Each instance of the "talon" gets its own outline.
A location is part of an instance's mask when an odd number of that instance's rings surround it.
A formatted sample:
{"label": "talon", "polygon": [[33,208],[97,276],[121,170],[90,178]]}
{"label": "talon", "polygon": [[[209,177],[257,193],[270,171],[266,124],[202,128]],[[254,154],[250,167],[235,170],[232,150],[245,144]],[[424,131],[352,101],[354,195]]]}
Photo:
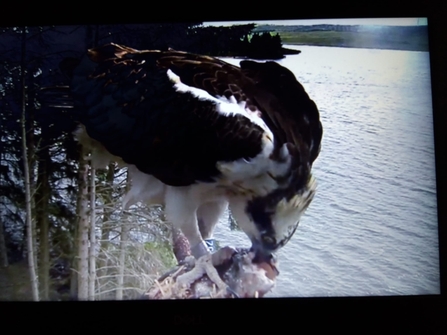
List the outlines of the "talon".
{"label": "talon", "polygon": [[244,251],[239,252],[238,249],[228,246],[218,250],[213,254],[208,253],[196,259],[194,256],[189,256],[180,263],[188,267],[189,271],[177,277],[177,283],[179,288],[184,287],[190,287],[204,275],[215,285],[214,293],[210,293],[210,297],[219,298],[240,298],[241,296],[228,284],[221,278],[218,271],[225,272],[225,267],[239,261],[235,257],[240,255],[242,261],[248,258],[247,262],[251,260]]}
{"label": "talon", "polygon": [[157,281],[160,282],[164,281],[166,278],[176,273],[182,265],[185,265],[179,263],[178,266],[175,267],[171,270],[167,272],[160,277],[159,277]]}
{"label": "talon", "polygon": [[188,267],[189,268],[193,268],[195,266],[196,262],[196,260],[194,256],[187,256],[185,259],[180,262],[179,261],[179,265],[184,265]]}
{"label": "talon", "polygon": [[196,260],[191,255],[184,260],[190,264],[193,262],[192,269],[188,272],[181,275],[177,278],[177,284],[180,286],[184,286],[188,287],[193,284],[196,280],[200,279],[205,273],[211,281],[216,284],[218,289],[219,293],[225,291],[227,286],[223,280],[220,277],[217,271],[212,263],[212,259],[211,254],[203,256]]}

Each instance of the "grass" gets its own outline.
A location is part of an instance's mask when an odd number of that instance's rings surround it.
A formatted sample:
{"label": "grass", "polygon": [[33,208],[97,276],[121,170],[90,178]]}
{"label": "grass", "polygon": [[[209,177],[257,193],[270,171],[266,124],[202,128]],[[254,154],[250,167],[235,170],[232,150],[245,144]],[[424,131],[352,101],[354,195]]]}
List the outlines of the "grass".
{"label": "grass", "polygon": [[21,262],[9,265],[7,268],[0,268],[0,301],[28,301],[32,300],[31,288],[30,284],[28,268],[25,260]]}
{"label": "grass", "polygon": [[280,34],[283,44],[302,45],[329,46],[344,47],[367,48],[419,51],[428,51],[428,40],[422,35],[416,34],[410,38],[404,38],[398,34],[382,34],[363,32],[337,31],[312,31],[310,32],[277,32]]}

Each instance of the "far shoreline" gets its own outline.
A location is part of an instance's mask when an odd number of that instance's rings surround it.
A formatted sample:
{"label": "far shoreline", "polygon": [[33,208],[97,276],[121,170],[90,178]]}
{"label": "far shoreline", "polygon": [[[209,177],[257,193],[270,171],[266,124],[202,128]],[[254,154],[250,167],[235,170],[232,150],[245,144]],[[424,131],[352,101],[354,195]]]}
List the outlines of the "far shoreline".
{"label": "far shoreline", "polygon": [[[429,50],[415,50],[399,48],[382,47],[370,46],[366,46],[344,45],[333,45],[311,44],[300,44],[284,43],[283,45],[285,49],[286,49],[291,46],[300,47],[304,46],[321,47],[334,47],[343,48],[360,49],[381,50],[403,51],[422,52],[429,52]],[[301,50],[296,50],[301,52],[303,51]],[[285,54],[287,56],[291,54]],[[292,49],[290,50],[294,50],[296,49]]]}
{"label": "far shoreline", "polygon": [[327,25],[305,26],[289,26],[266,25],[256,27],[255,31],[275,33],[280,36],[283,46],[289,45],[298,46],[302,45],[369,49],[390,50],[415,51],[429,52],[428,35],[428,31],[426,26],[411,26],[405,27],[383,26],[374,28],[367,26],[349,26]]}

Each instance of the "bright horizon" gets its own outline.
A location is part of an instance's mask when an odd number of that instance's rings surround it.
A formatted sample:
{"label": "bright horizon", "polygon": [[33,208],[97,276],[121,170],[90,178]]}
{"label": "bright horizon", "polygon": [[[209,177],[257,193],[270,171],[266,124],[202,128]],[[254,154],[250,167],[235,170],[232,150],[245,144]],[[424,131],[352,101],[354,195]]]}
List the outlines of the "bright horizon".
{"label": "bright horizon", "polygon": [[203,26],[229,26],[233,25],[254,23],[260,25],[270,24],[271,25],[316,25],[320,24],[341,25],[378,25],[382,26],[386,25],[395,26],[406,26],[427,25],[427,18],[368,18],[364,19],[333,19],[289,20],[263,20],[241,21],[222,21],[204,22]]}

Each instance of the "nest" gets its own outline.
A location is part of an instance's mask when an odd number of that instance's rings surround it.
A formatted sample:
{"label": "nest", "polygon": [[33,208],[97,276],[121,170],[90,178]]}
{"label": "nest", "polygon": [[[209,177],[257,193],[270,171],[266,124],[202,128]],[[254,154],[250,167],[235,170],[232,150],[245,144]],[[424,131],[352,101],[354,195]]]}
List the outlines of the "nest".
{"label": "nest", "polygon": [[[218,298],[255,298],[262,297],[273,289],[278,272],[274,263],[253,263],[254,254],[247,250],[222,249],[215,254],[204,256],[196,260],[191,256],[186,257],[184,261],[173,269],[169,271],[159,278],[143,297],[146,299],[156,300],[165,299],[195,299]],[[228,253],[230,250],[231,256],[226,257],[224,261],[215,261],[220,258],[214,256],[219,253]]]}

